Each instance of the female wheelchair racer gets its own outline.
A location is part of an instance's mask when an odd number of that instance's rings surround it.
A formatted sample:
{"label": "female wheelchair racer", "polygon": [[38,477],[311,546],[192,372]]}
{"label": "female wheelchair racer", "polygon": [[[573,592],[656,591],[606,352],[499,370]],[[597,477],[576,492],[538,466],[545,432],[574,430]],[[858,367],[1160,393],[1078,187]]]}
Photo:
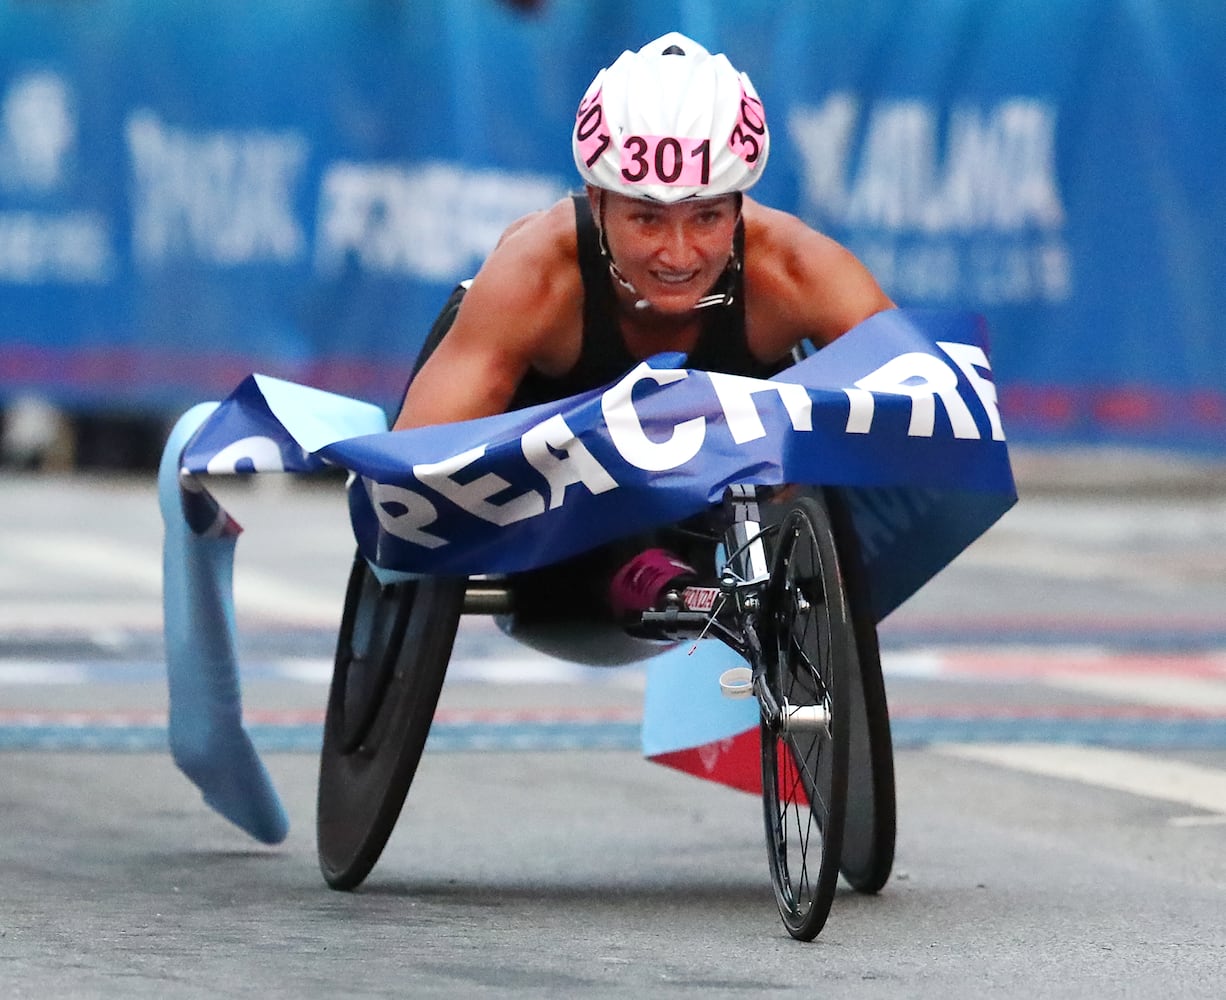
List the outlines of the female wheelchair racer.
{"label": "female wheelchair racer", "polygon": [[[621,57],[594,78],[578,107],[571,146],[587,192],[512,226],[466,291],[459,288],[432,329],[407,388],[395,429],[467,420],[567,397],[601,386],[647,356],[682,350],[690,368],[763,378],[784,367],[801,338],[833,339],[866,317],[893,304],[847,251],[792,218],[744,198],[768,161],[769,134],[762,104],[748,76],[682,34],[671,33]],[[805,700],[826,706],[826,721],[764,771],[764,787],[776,790],[786,774],[806,776],[778,800],[793,806],[805,799],[807,820],[767,806],[780,908],[793,935],[812,938],[824,921],[840,861],[853,884],[875,892],[887,879],[893,852],[893,788],[889,734],[872,620],[867,611],[853,615],[840,581],[855,577],[856,556],[845,539],[841,575],[830,517],[837,504],[817,493],[777,511],[784,523],[802,525],[806,543],[783,531],[781,548],[751,532],[733,546],[732,537],[758,521],[753,494],[724,505],[713,526],[683,525],[655,537],[629,539],[481,589],[453,580],[428,580],[382,589],[359,561],[351,579],[328,714],[320,788],[319,831],[321,865],[330,885],[348,888],[365,878],[392,828],[426,738],[459,614],[465,609],[511,612],[512,632],[527,642],[548,642],[564,620],[590,631],[603,618],[608,585],[637,633],[712,631],[748,657],[764,712],[764,753],[785,736],[766,674],[778,689],[785,662],[808,676]],[[777,604],[791,594],[793,616],[826,622],[812,662],[803,667],[761,643],[780,633],[779,610],[761,619],[754,610],[767,596]],[[718,589],[724,614],[693,612],[679,594],[663,620],[651,621],[671,561],[721,585],[704,589],[713,606]],[[842,838],[850,719],[844,679],[854,677],[860,726],[854,783],[864,802],[848,813],[855,828]],[[823,878],[810,878],[804,853],[812,837],[822,844]],[[787,834],[803,844],[796,884],[787,877]],[[803,588],[784,554],[804,549],[809,564]]]}
{"label": "female wheelchair racer", "polygon": [[[881,886],[889,874],[894,835],[890,743],[873,625],[910,597],[1017,502],[994,394],[980,316],[897,310],[870,318],[839,341],[767,381],[677,370],[664,358],[657,387],[638,404],[629,397],[635,383],[655,380],[646,364],[594,393],[455,427],[387,434],[385,416],[369,404],[254,375],[222,402],[199,404],[181,418],[167,443],[158,479],[165,536],[164,604],[170,707],[167,736],[176,765],[202,790],[206,803],[262,842],[278,843],[289,828],[286,814],[242,722],[230,577],[238,527],[207,490],[201,475],[349,469],[352,526],[363,555],[352,572],[327,715],[319,792],[320,859],[327,881],[343,889],[368,875],[396,818],[424,744],[460,615],[466,610],[514,616],[532,578],[553,543],[560,555],[704,510],[727,483],[838,483],[792,502],[735,493],[704,525],[702,517],[681,525],[695,566],[717,583],[700,600],[641,613],[640,628],[660,638],[703,635],[725,641],[750,663],[749,678],[727,680],[733,694],[756,694],[762,720],[762,781],[773,874],[790,931],[802,938],[816,932],[833,859],[862,890]],[[617,489],[596,493],[579,487],[554,511],[511,466],[526,459],[529,436],[560,421],[569,436],[550,439],[595,461]],[[701,462],[683,458],[672,470],[643,474],[609,430],[611,420],[630,417],[664,432],[688,424],[710,429]],[[490,522],[460,504],[441,505],[459,482],[435,477],[440,460],[485,491],[511,485],[536,504],[527,520]],[[356,501],[387,496],[413,495],[437,518],[436,535],[404,547],[402,529]],[[537,595],[537,606],[555,614],[538,629],[568,624],[570,588]],[[735,408],[763,392],[754,436],[738,441]],[[673,690],[667,711],[682,714],[704,691]],[[381,587],[377,572],[429,574]],[[510,460],[473,466],[471,456],[487,452]],[[511,573],[506,578],[467,579],[486,572]],[[400,486],[433,491],[435,502]]]}
{"label": "female wheelchair racer", "polygon": [[[765,163],[770,137],[749,79],[680,35],[669,35],[601,72],[581,104],[574,132],[576,162],[589,190],[513,227],[452,311],[439,319],[396,424],[410,434],[384,434],[384,415],[369,405],[253,375],[222,404],[202,404],[184,416],[167,445],[158,481],[167,533],[166,619],[171,752],[211,806],[266,843],[283,839],[289,822],[241,721],[227,580],[237,529],[195,477],[207,473],[344,467],[354,473],[350,516],[363,553],[351,572],[326,719],[319,790],[320,865],[330,886],[350,889],[369,875],[398,816],[425,743],[461,614],[496,614],[526,643],[563,642],[570,659],[585,634],[609,657],[632,640],[589,614],[607,581],[614,545],[542,570],[518,571],[541,560],[502,560],[496,550],[514,530],[461,517],[442,544],[458,561],[423,560],[380,533],[390,513],[378,496],[410,496],[434,514],[457,513],[396,484],[422,486],[421,472],[486,450],[486,427],[521,427],[504,446],[524,458],[532,416],[493,417],[522,402],[567,398],[603,415],[603,430],[575,423],[573,445],[613,431],[610,413],[636,422],[633,387],[643,360],[662,352],[685,353],[691,373],[670,370],[657,388],[675,432],[689,422],[734,446],[694,462],[639,466],[614,439],[601,461],[623,462],[610,494],[575,489],[578,511],[603,511],[608,522],[579,528],[608,540],[617,524],[651,525],[686,516],[713,498],[711,483],[763,482],[838,483],[838,488],[808,490],[790,502],[736,489],[715,510],[650,540],[678,551],[708,584],[692,600],[641,603],[633,631],[658,638],[716,637],[743,655],[749,674],[725,681],[732,694],[756,696],[761,718],[761,779],[772,881],[788,932],[810,939],[824,924],[839,870],[861,891],[876,892],[890,876],[895,828],[892,750],[874,624],[927,581],[1016,501],[980,318],[896,311],[854,257],[794,219],[742,197]],[[737,438],[726,400],[702,417],[687,386],[720,396],[717,382],[752,410],[751,393],[771,389],[772,432],[751,446]],[[579,551],[570,500],[527,528],[539,556],[542,524],[569,535],[567,553]],[[826,348],[769,382],[764,379],[807,336]],[[383,586],[365,560],[390,571],[422,569],[431,575]],[[450,501],[468,488],[445,472],[425,488]],[[553,380],[553,393],[514,397],[535,372]],[[649,117],[674,102],[685,112],[686,126]],[[458,577],[501,565],[517,572],[503,578]],[[592,365],[586,351],[621,347]],[[683,465],[709,480],[672,475]],[[694,120],[710,134],[694,140]]]}
{"label": "female wheelchair racer", "polygon": [[[826,922],[839,872],[860,892],[875,893],[888,881],[894,854],[895,814],[892,744],[874,620],[850,515],[836,492],[815,489],[784,503],[753,487],[732,487],[719,507],[653,534],[607,545],[542,569],[496,578],[429,578],[382,586],[361,554],[355,560],[348,586],[325,722],[318,795],[317,836],[321,872],[334,889],[353,889],[371,872],[394,828],[425,746],[462,613],[493,614],[512,637],[547,652],[609,664],[653,656],[662,642],[716,638],[740,653],[751,667],[727,682],[732,696],[756,695],[760,704],[763,807],[772,883],[785,928],[797,939],[812,940]],[[612,568],[646,544],[663,544],[686,559],[710,585],[671,595],[664,608],[640,612],[616,624],[599,607]],[[464,293],[460,287],[433,327],[413,375],[446,335]]]}

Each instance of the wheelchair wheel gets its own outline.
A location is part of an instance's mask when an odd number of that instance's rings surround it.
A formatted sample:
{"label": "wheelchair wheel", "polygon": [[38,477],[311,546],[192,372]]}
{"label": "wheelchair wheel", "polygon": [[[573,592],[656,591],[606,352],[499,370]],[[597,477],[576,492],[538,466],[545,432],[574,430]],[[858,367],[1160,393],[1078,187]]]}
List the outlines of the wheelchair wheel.
{"label": "wheelchair wheel", "polygon": [[866,577],[850,515],[838,496],[827,494],[827,501],[851,611],[859,670],[849,670],[850,744],[848,794],[840,868],[844,877],[854,889],[865,894],[877,893],[888,881],[893,865],[896,835],[896,802],[891,729],[875,621],[871,608]]}
{"label": "wheelchair wheel", "polygon": [[317,807],[317,842],[320,867],[328,886],[343,890],[357,887],[374,867],[396,823],[419,762],[442,687],[462,609],[466,583],[465,579],[431,579],[382,587],[359,554],[350,575],[325,719]]}
{"label": "wheelchair wheel", "polygon": [[761,733],[764,819],[772,881],[779,910],[789,934],[800,940],[812,940],[824,926],[837,886],[842,845],[849,758],[849,672],[854,666],[854,634],[826,506],[805,496],[791,504],[780,527],[764,609],[768,627],[764,644],[768,688],[785,716],[776,723],[764,718]]}

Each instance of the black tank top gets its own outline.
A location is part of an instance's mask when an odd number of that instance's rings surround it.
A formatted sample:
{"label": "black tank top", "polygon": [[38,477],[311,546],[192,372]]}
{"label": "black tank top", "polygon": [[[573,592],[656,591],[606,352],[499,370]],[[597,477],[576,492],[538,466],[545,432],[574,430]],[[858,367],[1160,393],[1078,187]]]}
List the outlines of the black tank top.
{"label": "black tank top", "polygon": [[[531,369],[517,391],[514,407],[556,400],[601,386],[616,379],[638,363],[625,344],[617,319],[619,308],[607,260],[601,252],[599,232],[585,194],[572,196],[578,237],[578,260],[584,293],[582,343],[580,355],[573,369],[560,377],[549,377]],[[785,365],[761,362],[750,353],[746,337],[743,274],[740,268],[730,268],[720,281],[732,297],[731,303],[701,310],[702,325],[696,342],[685,363],[688,368],[765,378],[780,370]],[[738,220],[734,242],[736,260],[744,260],[744,225]]]}

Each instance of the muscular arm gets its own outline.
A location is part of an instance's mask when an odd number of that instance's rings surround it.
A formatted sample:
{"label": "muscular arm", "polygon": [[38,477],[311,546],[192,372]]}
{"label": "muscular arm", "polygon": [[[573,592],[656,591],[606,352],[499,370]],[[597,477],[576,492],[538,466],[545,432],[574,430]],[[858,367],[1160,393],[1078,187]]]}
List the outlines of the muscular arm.
{"label": "muscular arm", "polygon": [[746,262],[747,301],[751,304],[748,319],[754,351],[766,361],[785,356],[798,341],[807,338],[821,346],[829,343],[865,319],[894,305],[868,270],[850,251],[792,216],[746,201],[747,247],[754,248]]}
{"label": "muscular arm", "polygon": [[[550,366],[553,354],[566,348],[565,331],[571,320],[567,308],[567,283],[572,280],[574,249],[567,254],[568,202],[514,224],[492,252],[467,291],[451,329],[413,379],[393,430],[479,418],[506,411],[523,376],[534,365]],[[574,240],[573,214],[569,218],[570,240]]]}

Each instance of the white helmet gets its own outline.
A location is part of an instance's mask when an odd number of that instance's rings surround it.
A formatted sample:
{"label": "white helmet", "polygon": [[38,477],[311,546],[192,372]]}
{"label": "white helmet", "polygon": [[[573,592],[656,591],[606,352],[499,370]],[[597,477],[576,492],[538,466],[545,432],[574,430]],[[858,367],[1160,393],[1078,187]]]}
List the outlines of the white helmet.
{"label": "white helmet", "polygon": [[747,74],[736,71],[723,54],[711,55],[704,47],[678,32],[670,32],[634,52],[625,52],[610,66],[600,71],[588,88],[578,110],[571,142],[576,166],[586,183],[635,198],[671,203],[688,198],[705,198],[747,190],[759,179],[769,155],[769,135],[761,102]]}

